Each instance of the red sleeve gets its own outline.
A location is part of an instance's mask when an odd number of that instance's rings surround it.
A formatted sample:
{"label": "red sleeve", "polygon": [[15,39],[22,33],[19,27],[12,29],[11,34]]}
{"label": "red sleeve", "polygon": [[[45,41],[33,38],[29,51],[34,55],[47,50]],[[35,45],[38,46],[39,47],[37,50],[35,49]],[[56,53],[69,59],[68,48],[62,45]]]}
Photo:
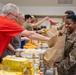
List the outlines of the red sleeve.
{"label": "red sleeve", "polygon": [[0,33],[6,35],[14,37],[15,36],[23,31],[24,29],[15,22],[13,21],[2,17],[1,19],[0,17]]}

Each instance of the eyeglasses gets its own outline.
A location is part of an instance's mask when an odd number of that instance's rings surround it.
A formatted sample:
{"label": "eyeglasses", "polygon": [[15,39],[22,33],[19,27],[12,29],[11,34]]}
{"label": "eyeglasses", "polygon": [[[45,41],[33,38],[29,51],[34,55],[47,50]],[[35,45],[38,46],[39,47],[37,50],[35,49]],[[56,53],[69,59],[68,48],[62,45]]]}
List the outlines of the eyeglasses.
{"label": "eyeglasses", "polygon": [[8,13],[14,16],[18,19],[19,17],[18,16],[11,13]]}

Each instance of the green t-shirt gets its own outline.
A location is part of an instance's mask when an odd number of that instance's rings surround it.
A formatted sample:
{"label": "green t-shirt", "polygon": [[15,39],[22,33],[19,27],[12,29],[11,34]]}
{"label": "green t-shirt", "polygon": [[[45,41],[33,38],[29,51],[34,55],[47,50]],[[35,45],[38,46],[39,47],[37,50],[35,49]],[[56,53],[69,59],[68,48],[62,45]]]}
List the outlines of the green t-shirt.
{"label": "green t-shirt", "polygon": [[23,26],[23,28],[28,29],[26,30],[31,30],[32,29],[31,24],[32,23],[24,23]]}

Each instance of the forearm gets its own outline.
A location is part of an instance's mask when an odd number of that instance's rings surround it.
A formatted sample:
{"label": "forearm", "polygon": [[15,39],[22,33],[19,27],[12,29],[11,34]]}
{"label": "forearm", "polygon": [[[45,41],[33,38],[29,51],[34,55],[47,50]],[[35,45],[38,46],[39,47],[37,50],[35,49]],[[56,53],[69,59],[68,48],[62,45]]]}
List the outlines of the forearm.
{"label": "forearm", "polygon": [[35,32],[33,31],[24,30],[23,33],[22,31],[20,35],[27,37],[28,37]]}
{"label": "forearm", "polygon": [[8,49],[14,52],[16,52],[16,50],[10,43],[8,46]]}
{"label": "forearm", "polygon": [[36,27],[40,25],[41,25],[41,22],[42,24],[45,20],[44,19],[34,24],[32,24],[32,27]]}
{"label": "forearm", "polygon": [[31,40],[29,38],[25,37],[21,37],[21,41],[26,40]]}
{"label": "forearm", "polygon": [[37,33],[35,33],[31,35],[30,34],[29,38],[35,40],[47,41],[51,38],[47,37],[41,35]]}
{"label": "forearm", "polygon": [[50,17],[46,17],[40,21],[36,22],[38,23],[32,24],[32,27],[36,27],[40,25],[42,23]]}
{"label": "forearm", "polygon": [[21,35],[25,36],[30,39],[35,40],[47,41],[51,38],[43,36],[33,31],[28,31],[26,30],[22,32]]}

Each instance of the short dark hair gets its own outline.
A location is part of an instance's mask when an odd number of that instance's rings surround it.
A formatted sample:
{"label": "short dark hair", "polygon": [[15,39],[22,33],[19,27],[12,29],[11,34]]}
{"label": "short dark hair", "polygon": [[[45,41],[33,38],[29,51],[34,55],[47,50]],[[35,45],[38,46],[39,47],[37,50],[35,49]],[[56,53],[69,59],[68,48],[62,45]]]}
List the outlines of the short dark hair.
{"label": "short dark hair", "polygon": [[65,19],[70,19],[74,22],[76,22],[76,15],[69,15],[65,17],[67,18]]}
{"label": "short dark hair", "polygon": [[31,15],[27,15],[29,14],[25,15],[25,22],[26,20],[27,19],[32,18]]}
{"label": "short dark hair", "polygon": [[74,11],[70,10],[67,10],[65,13],[65,14],[72,15],[72,14],[75,15]]}

